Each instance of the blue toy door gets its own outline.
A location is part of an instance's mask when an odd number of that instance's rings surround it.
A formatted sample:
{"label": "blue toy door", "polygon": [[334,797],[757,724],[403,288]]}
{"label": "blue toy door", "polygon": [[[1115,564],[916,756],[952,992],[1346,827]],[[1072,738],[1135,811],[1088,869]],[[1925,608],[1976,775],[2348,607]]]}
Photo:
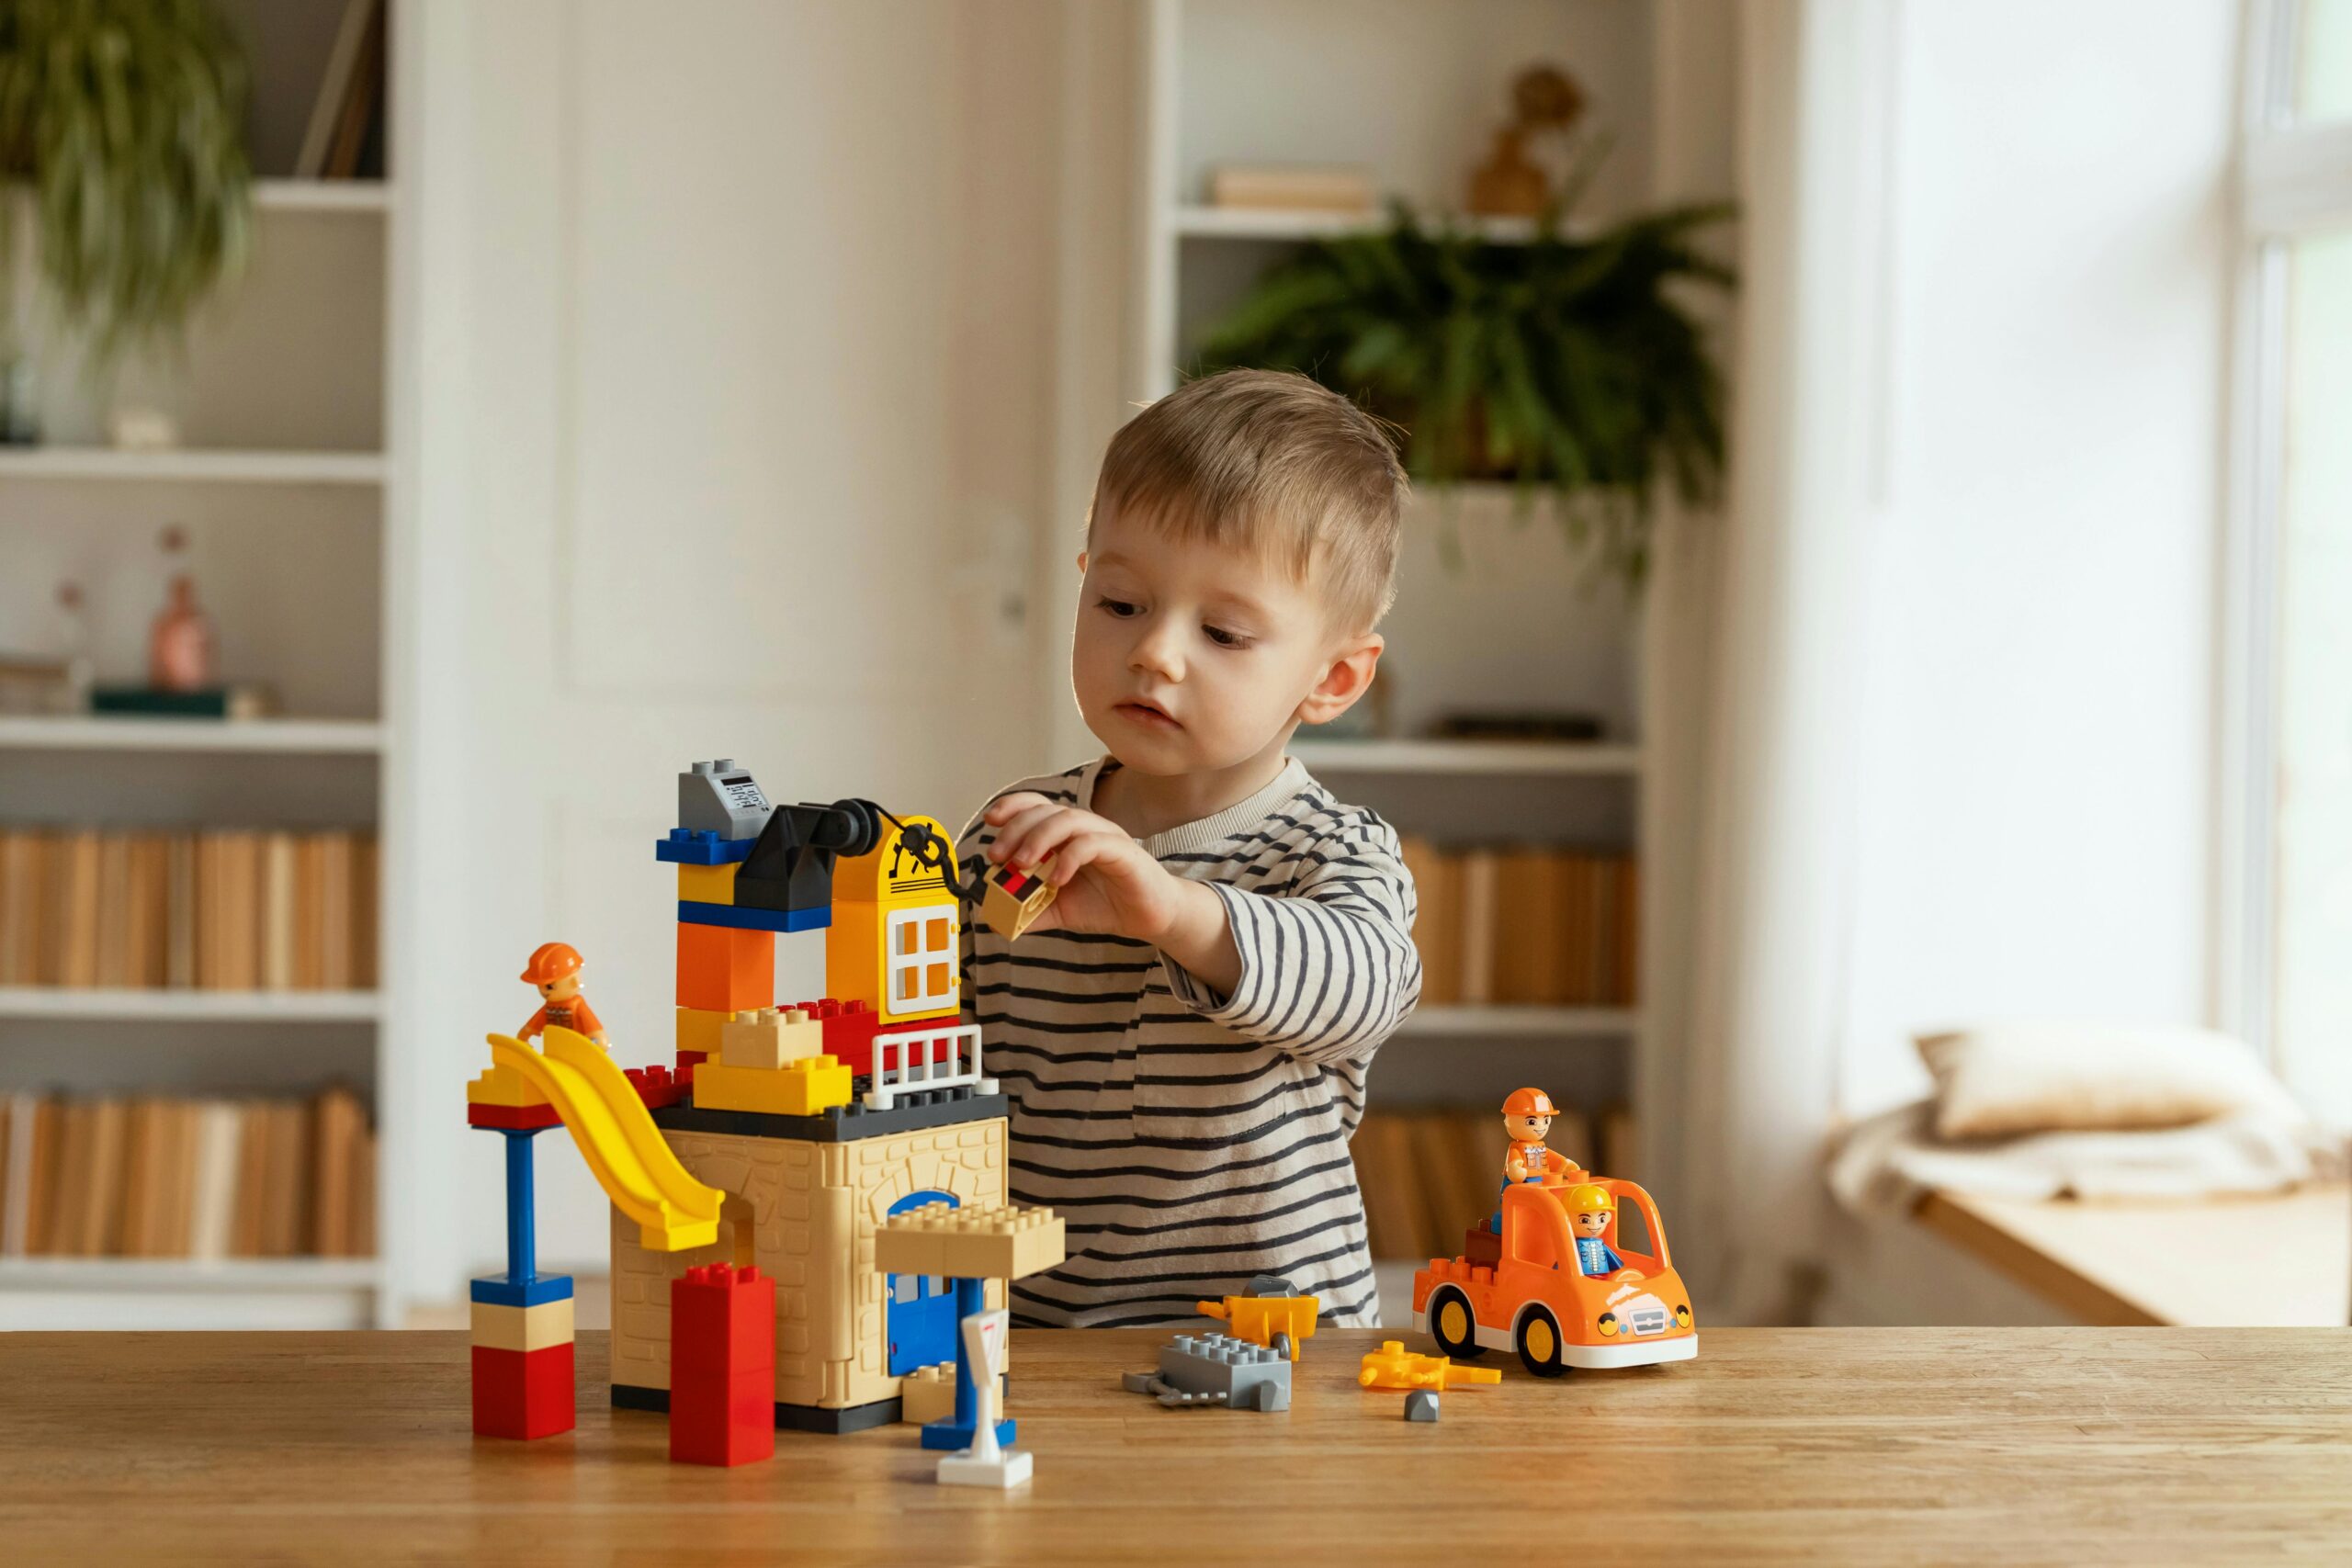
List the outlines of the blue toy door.
{"label": "blue toy door", "polygon": [[[886,1327],[888,1343],[888,1373],[901,1376],[918,1368],[955,1360],[957,1326],[954,1292],[943,1277],[893,1273],[886,1277]],[[960,1201],[950,1193],[934,1190],[911,1193],[893,1204],[888,1212],[894,1213],[937,1201],[957,1207]]]}

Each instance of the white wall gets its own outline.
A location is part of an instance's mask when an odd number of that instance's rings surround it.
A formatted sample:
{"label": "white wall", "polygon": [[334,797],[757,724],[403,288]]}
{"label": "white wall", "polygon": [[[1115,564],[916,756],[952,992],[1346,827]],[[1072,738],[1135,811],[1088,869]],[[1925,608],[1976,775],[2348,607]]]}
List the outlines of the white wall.
{"label": "white wall", "polygon": [[[409,709],[424,896],[411,926],[395,1140],[404,1286],[415,1298],[448,1297],[503,1256],[498,1140],[463,1130],[462,1086],[488,1059],[481,1034],[517,1026],[534,999],[514,976],[537,942],[567,939],[586,953],[588,990],[627,1065],[670,1059],[674,884],[650,846],[673,818],[675,773],[693,759],[731,754],[787,799],[864,795],[959,822],[991,785],[1044,760],[1035,674],[1043,637],[1026,602],[1055,476],[1052,416],[1062,10],[1056,3],[900,5],[882,28],[863,8],[808,4],[424,0],[413,155],[421,385],[413,562],[422,613]],[[540,1140],[542,1266],[602,1269],[607,1207],[568,1145]],[[781,939],[786,993],[821,976],[820,938]]]}
{"label": "white wall", "polygon": [[1912,1096],[1923,1082],[1905,1037],[1942,1021],[2028,1012],[2201,1022],[2208,1006],[2211,747],[2230,232],[2227,199],[2238,8],[2225,0],[2080,0],[2065,6],[1987,0],[1972,6],[1905,5],[1901,12],[1886,252],[1894,309],[1883,347],[1886,402],[1863,665],[1862,816],[1843,1098],[1858,1112]]}

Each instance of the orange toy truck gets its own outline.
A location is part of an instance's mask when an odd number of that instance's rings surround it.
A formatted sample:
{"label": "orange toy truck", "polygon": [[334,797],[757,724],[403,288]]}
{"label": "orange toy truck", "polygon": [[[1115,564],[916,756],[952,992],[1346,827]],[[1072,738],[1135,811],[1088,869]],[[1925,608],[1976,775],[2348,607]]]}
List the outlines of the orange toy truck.
{"label": "orange toy truck", "polygon": [[[1582,1176],[1578,1182],[1517,1183],[1502,1192],[1498,1254],[1491,1265],[1468,1257],[1434,1260],[1413,1276],[1413,1323],[1452,1358],[1470,1359],[1487,1348],[1515,1350],[1530,1372],[1554,1378],[1570,1370],[1645,1366],[1694,1358],[1698,1344],[1687,1289],[1672,1267],[1661,1218],[1651,1196],[1632,1181]],[[1606,1213],[1606,1226],[1591,1238],[1602,1245],[1579,1256],[1577,1207]],[[1621,1237],[1620,1222],[1627,1209],[1638,1212],[1647,1252]],[[1588,1275],[1583,1262],[1589,1258],[1616,1260],[1604,1273]]]}

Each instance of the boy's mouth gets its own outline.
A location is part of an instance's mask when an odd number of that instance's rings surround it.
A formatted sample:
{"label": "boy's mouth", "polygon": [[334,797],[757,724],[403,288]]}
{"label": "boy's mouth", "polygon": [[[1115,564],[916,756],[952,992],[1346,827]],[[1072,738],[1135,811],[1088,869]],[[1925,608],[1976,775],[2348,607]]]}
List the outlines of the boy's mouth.
{"label": "boy's mouth", "polygon": [[1181,728],[1182,725],[1157,705],[1142,699],[1134,699],[1115,705],[1114,710],[1131,721],[1146,728]]}

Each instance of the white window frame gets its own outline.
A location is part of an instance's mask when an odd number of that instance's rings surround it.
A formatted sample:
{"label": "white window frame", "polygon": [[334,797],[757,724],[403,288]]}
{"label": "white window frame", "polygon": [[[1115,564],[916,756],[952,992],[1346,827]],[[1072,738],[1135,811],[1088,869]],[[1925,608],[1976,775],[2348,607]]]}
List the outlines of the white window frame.
{"label": "white window frame", "polygon": [[[935,1010],[957,1005],[958,911],[955,903],[947,902],[889,911],[885,930],[884,1012],[886,1017]],[[922,989],[922,971],[935,963],[944,964],[947,977],[944,993],[935,994]],[[933,919],[944,919],[947,932],[944,949],[932,949],[922,942],[922,928]],[[901,971],[915,971],[916,989],[907,999],[900,1001],[898,982]],[[899,932],[912,926],[918,933],[913,954],[901,956]]]}
{"label": "white window frame", "polygon": [[2213,1010],[2219,1021],[2279,1065],[2275,1026],[2277,871],[2275,788],[2278,758],[2279,606],[2290,246],[2299,237],[2352,229],[2352,118],[2299,124],[2294,118],[2297,0],[2250,0],[2237,165],[2238,201],[2228,444],[2215,871],[2217,884]]}

